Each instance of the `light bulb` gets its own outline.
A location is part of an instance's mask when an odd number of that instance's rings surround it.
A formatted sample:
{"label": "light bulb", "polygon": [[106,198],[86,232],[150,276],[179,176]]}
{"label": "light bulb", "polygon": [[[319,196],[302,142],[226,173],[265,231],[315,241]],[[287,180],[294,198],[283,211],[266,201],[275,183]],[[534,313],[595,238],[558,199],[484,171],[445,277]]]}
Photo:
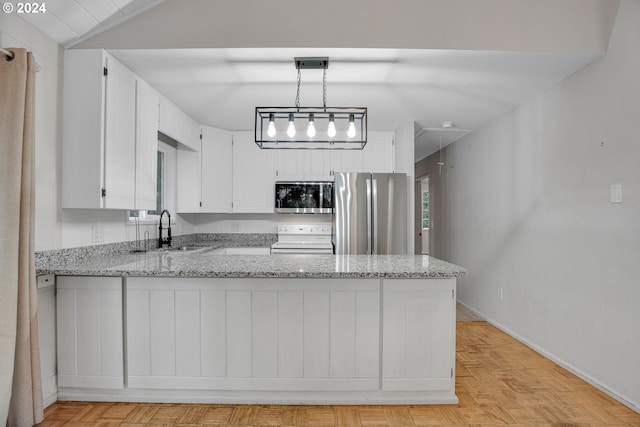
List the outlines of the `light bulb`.
{"label": "light bulb", "polygon": [[354,114],[350,114],[349,117],[349,125],[347,133],[348,138],[352,138],[355,137],[356,133],[355,123],[354,122]]}
{"label": "light bulb", "polygon": [[272,138],[276,135],[276,130],[274,120],[274,113],[270,113],[269,116],[269,122],[268,126],[267,135]]}
{"label": "light bulb", "polygon": [[313,138],[316,134],[316,130],[314,124],[314,113],[310,113],[309,116],[309,122],[307,131],[307,135],[309,138]]}
{"label": "light bulb", "polygon": [[327,132],[328,137],[333,139],[336,135],[336,129],[334,121],[334,114],[330,112],[329,117],[329,122]]}
{"label": "light bulb", "polygon": [[295,136],[296,132],[295,126],[294,123],[294,117],[293,113],[290,113],[289,116],[289,124],[287,130],[287,135],[292,138]]}

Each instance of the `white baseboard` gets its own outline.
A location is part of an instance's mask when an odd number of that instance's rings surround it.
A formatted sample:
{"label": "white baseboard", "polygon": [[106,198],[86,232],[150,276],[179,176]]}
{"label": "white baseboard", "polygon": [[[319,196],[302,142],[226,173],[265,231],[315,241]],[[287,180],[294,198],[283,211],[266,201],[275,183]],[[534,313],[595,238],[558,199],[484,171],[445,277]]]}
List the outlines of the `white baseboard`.
{"label": "white baseboard", "polygon": [[453,392],[438,391],[394,392],[371,391],[367,392],[314,391],[296,392],[272,391],[218,391],[196,390],[171,390],[129,389],[119,390],[97,389],[93,390],[62,387],[58,392],[58,400],[63,401],[94,401],[119,402],[174,403],[209,404],[278,404],[301,405],[369,405],[430,404],[458,404],[459,400]]}
{"label": "white baseboard", "polygon": [[500,323],[492,319],[463,303],[458,301],[463,307],[483,319],[489,323],[517,340],[546,358],[572,373],[609,396],[637,413],[640,413],[640,404],[613,390],[595,379],[586,373],[570,364],[564,360],[550,353],[511,330]]}

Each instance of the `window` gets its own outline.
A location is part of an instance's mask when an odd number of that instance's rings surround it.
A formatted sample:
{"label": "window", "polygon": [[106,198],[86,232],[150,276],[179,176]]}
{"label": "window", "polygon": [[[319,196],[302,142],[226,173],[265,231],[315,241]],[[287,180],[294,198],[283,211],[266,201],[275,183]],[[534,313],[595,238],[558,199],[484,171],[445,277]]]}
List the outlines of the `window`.
{"label": "window", "polygon": [[130,210],[127,219],[130,224],[134,224],[137,217],[140,222],[158,222],[159,216],[163,209],[166,209],[173,213],[175,212],[176,188],[176,181],[177,157],[175,148],[163,142],[158,141],[157,162],[157,201],[155,210]]}
{"label": "window", "polygon": [[423,191],[422,194],[422,228],[425,229],[429,229],[429,192],[427,191]]}

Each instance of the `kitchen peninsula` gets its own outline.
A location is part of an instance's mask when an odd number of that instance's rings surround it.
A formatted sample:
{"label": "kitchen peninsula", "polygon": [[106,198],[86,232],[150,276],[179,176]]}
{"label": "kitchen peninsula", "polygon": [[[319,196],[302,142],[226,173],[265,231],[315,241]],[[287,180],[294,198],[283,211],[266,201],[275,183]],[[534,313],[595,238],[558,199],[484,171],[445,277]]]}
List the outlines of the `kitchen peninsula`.
{"label": "kitchen peninsula", "polygon": [[187,251],[153,251],[134,255],[123,251],[99,256],[40,256],[37,273],[57,275],[58,399],[63,400],[340,404],[363,403],[458,403],[455,394],[455,279],[465,273],[463,268],[426,256],[380,255],[376,256],[290,255],[221,255],[221,248],[240,245],[228,242]]}

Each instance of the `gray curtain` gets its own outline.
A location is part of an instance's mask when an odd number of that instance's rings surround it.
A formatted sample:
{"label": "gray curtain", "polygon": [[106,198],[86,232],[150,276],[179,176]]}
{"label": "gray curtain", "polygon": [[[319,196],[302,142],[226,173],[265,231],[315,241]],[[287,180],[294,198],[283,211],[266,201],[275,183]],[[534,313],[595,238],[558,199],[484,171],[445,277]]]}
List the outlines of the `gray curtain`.
{"label": "gray curtain", "polygon": [[32,54],[24,49],[8,48],[15,55],[12,59],[0,53],[0,426],[31,426],[43,420],[37,313],[37,291],[34,261],[34,206],[35,192],[34,169],[34,108],[35,62]]}

